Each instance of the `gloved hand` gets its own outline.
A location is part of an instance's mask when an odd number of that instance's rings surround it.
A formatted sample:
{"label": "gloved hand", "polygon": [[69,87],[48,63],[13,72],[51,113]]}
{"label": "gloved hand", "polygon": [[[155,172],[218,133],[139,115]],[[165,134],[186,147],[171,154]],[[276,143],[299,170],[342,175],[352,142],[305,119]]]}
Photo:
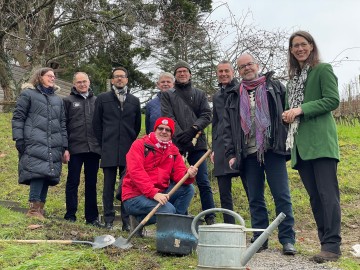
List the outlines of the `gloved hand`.
{"label": "gloved hand", "polygon": [[192,141],[192,140],[196,135],[198,131],[198,130],[193,127],[190,127],[190,128],[181,133],[177,136],[177,141],[181,144],[186,144]]}
{"label": "gloved hand", "polygon": [[23,139],[18,139],[20,140],[17,140],[15,144],[16,148],[18,151],[21,156],[24,153],[25,149],[25,143]]}

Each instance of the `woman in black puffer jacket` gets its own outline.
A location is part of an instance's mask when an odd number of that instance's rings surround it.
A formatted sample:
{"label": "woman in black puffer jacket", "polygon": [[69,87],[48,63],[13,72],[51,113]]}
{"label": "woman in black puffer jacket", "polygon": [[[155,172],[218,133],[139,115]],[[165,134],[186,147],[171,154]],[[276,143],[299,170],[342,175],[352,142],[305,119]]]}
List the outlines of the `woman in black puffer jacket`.
{"label": "woman in black puffer jacket", "polygon": [[66,122],[62,99],[54,93],[58,88],[54,83],[55,79],[54,72],[51,68],[42,68],[35,72],[29,83],[25,84],[21,93],[18,98],[12,120],[12,128],[13,140],[16,141],[16,147],[19,153],[19,162],[18,171],[20,184],[30,185],[29,200],[31,206],[26,216],[44,219],[43,210],[47,195],[48,187],[59,183],[62,166],[62,160],[64,151],[67,147],[67,141]]}

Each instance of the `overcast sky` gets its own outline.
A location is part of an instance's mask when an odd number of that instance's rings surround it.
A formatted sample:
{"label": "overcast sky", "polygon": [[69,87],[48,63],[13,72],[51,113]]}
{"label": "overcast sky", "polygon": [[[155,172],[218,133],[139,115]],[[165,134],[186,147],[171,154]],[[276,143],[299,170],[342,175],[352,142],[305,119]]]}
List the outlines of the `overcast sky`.
{"label": "overcast sky", "polygon": [[[309,32],[314,38],[320,51],[322,62],[330,62],[347,58],[348,61],[343,61],[341,64],[333,65],[334,71],[339,80],[339,90],[342,91],[344,84],[348,83],[356,77],[360,75],[360,21],[359,17],[360,7],[360,0],[254,0],[250,1],[238,0],[219,1],[213,0],[213,9],[226,1],[232,12],[236,15],[240,16],[250,10],[252,14],[252,22],[259,28],[269,30],[283,29],[291,33],[298,30],[304,30]],[[221,7],[216,9],[213,15],[216,18],[220,18],[230,15],[225,7]]]}

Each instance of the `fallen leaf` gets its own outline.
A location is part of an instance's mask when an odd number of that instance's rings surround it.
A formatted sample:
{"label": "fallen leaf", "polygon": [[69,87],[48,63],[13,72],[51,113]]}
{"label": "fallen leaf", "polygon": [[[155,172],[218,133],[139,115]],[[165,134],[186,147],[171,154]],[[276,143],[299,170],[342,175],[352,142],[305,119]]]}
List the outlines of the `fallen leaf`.
{"label": "fallen leaf", "polygon": [[30,230],[34,230],[40,228],[44,227],[42,226],[44,225],[36,224],[31,224],[33,225],[29,225],[28,227]]}
{"label": "fallen leaf", "polygon": [[0,158],[6,157],[6,154],[2,153],[0,154]]}

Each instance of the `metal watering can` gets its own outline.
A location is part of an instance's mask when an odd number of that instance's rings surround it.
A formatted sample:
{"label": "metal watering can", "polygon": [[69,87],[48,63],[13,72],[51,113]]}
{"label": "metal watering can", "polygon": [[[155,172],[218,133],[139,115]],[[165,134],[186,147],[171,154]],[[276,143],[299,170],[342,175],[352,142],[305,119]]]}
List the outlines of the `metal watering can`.
{"label": "metal watering can", "polygon": [[[221,208],[212,208],[199,213],[193,220],[191,226],[192,233],[198,240],[197,250],[198,256],[198,270],[221,269],[246,269],[245,266],[251,258],[265,242],[272,232],[276,229],[286,216],[284,213],[280,213],[275,220],[271,223],[267,229],[258,229],[246,228],[243,218],[238,214],[230,210]],[[199,235],[196,230],[196,225],[199,219],[205,215],[214,212],[222,212],[233,216],[241,225],[218,223],[220,224],[206,225],[199,225]],[[246,233],[251,231],[264,231],[253,244],[246,248]]]}

